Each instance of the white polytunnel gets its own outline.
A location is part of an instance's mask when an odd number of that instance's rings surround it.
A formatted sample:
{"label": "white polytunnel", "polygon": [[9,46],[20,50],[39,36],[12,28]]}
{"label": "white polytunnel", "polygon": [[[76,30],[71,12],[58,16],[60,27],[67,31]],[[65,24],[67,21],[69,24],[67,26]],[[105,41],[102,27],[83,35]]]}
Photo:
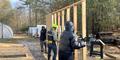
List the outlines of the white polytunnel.
{"label": "white polytunnel", "polygon": [[46,27],[46,25],[38,25],[35,27],[29,27],[28,33],[32,35],[33,36],[37,35],[35,34],[37,33],[40,38],[40,32],[42,28],[42,26]]}
{"label": "white polytunnel", "polygon": [[37,27],[29,27],[29,29],[28,33],[32,35],[32,36],[36,36],[35,35],[37,31]]}
{"label": "white polytunnel", "polygon": [[11,27],[7,25],[0,23],[0,38],[13,38],[13,31]]}

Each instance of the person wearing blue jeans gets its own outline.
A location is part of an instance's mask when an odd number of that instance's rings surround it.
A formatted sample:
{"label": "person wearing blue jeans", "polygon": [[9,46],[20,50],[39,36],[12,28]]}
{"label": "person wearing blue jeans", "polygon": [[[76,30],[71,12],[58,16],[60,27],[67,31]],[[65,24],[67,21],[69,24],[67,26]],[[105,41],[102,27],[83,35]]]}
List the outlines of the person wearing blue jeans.
{"label": "person wearing blue jeans", "polygon": [[49,31],[48,32],[48,60],[50,60],[52,50],[53,52],[53,58],[52,56],[53,59],[51,60],[56,60],[57,50],[56,42],[57,38],[57,35],[55,31],[57,29],[54,27]]}
{"label": "person wearing blue jeans", "polygon": [[48,47],[48,60],[50,60],[51,55],[51,51],[53,51],[54,55],[52,60],[56,60],[57,51],[57,47],[56,44],[49,44]]}

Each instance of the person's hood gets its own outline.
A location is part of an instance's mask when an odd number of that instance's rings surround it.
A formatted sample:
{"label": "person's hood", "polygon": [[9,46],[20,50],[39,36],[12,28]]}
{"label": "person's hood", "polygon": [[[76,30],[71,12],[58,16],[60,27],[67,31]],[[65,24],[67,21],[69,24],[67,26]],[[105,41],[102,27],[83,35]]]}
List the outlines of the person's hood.
{"label": "person's hood", "polygon": [[73,32],[74,28],[73,27],[73,23],[71,21],[67,21],[65,25],[65,29],[66,31],[70,31]]}

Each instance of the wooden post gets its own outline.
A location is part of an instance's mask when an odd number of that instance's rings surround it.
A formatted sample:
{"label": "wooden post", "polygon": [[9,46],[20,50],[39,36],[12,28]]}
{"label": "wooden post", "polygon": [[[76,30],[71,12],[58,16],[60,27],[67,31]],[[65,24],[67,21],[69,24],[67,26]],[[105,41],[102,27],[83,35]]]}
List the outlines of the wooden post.
{"label": "wooden post", "polygon": [[57,18],[57,14],[55,12],[54,17],[54,24],[57,24],[57,20],[56,22]]}
{"label": "wooden post", "polygon": [[68,7],[67,10],[67,16],[66,17],[68,22],[70,19],[70,7]]}
{"label": "wooden post", "polygon": [[[73,13],[74,22],[73,20],[74,24],[74,32],[77,33],[77,5],[76,3],[73,7],[74,15]],[[73,60],[79,60],[78,57],[78,50],[75,50],[75,59]]]}
{"label": "wooden post", "polygon": [[64,31],[64,13],[65,11],[63,9],[62,14],[62,31]]}
{"label": "wooden post", "polygon": [[74,13],[73,17],[74,19],[74,25],[75,33],[77,33],[77,5],[74,5],[74,11],[73,9]]}
{"label": "wooden post", "polygon": [[61,29],[60,24],[60,12],[58,12],[58,40],[60,37],[60,27]]}
{"label": "wooden post", "polygon": [[53,14],[53,19],[55,25],[55,14]]}
{"label": "wooden post", "polygon": [[54,15],[52,13],[52,24],[54,24]]}
{"label": "wooden post", "polygon": [[[60,31],[60,27],[61,29],[60,24],[60,13],[59,11],[57,17],[58,15],[58,31],[57,29],[58,33],[58,40],[60,40],[60,33],[61,35]],[[57,50],[58,55],[57,56],[57,60],[60,58],[58,58],[59,56],[59,51],[58,51]],[[57,46],[58,48],[57,49],[59,50],[59,42],[58,44],[57,42]]]}
{"label": "wooden post", "polygon": [[46,22],[47,30],[50,30],[52,26],[52,18],[51,14],[47,14],[49,15],[46,15]]}
{"label": "wooden post", "polygon": [[[82,35],[84,39],[86,36],[86,0],[82,0]],[[81,60],[87,60],[87,47],[84,47],[83,50],[83,59]]]}

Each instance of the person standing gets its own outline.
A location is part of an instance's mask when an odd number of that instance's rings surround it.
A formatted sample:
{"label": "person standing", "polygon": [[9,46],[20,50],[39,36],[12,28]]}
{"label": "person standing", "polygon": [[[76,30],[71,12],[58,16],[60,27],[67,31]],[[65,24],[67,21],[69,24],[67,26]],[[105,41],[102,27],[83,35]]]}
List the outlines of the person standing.
{"label": "person standing", "polygon": [[74,51],[75,49],[79,49],[83,47],[85,47],[85,43],[82,41],[83,39],[81,36],[80,38],[74,33],[74,29],[73,24],[71,21],[67,21],[65,25],[65,30],[63,32],[60,37],[59,46],[59,60],[74,60]]}
{"label": "person standing", "polygon": [[50,31],[48,31],[48,60],[50,60],[52,50],[53,52],[53,58],[52,56],[53,59],[51,60],[56,60],[57,52],[57,48],[56,44],[57,38],[56,27],[52,27]]}
{"label": "person standing", "polygon": [[46,47],[46,41],[45,43],[46,37],[46,29],[43,25],[40,33],[40,39],[41,51],[41,52],[45,51],[43,52],[47,52]]}

